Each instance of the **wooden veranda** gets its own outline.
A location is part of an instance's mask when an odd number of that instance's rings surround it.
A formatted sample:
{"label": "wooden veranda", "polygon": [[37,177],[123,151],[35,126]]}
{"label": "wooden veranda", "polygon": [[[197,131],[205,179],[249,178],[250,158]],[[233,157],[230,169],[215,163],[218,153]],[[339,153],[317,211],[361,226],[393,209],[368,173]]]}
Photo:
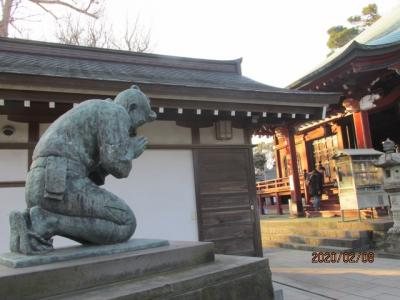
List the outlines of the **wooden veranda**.
{"label": "wooden veranda", "polygon": [[[264,198],[268,198],[275,197],[276,203],[277,214],[283,214],[282,205],[282,196],[291,196],[290,180],[288,176],[280,178],[262,181],[257,182],[256,185],[257,197],[260,208],[262,211]],[[307,199],[307,195],[305,195],[306,189],[305,190],[304,176],[299,176],[300,184],[300,188],[301,196]]]}

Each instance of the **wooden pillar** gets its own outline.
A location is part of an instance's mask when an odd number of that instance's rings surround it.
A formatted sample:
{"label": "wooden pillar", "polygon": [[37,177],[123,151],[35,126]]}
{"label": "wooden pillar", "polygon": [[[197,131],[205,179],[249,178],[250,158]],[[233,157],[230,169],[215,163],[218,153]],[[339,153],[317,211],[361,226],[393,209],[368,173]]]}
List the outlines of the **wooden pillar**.
{"label": "wooden pillar", "polygon": [[261,195],[257,195],[257,200],[258,204],[259,214],[264,215],[263,206],[263,199]]}
{"label": "wooden pillar", "polygon": [[275,162],[276,174],[276,178],[282,178],[282,173],[281,162],[280,151],[278,148],[278,139],[275,135],[274,137],[274,148]]}
{"label": "wooden pillar", "polygon": [[303,216],[303,209],[301,193],[299,175],[298,170],[296,150],[294,134],[294,128],[289,127],[284,130],[285,139],[287,142],[288,157],[289,159],[288,164],[289,180],[290,184],[291,200],[291,204],[289,210],[291,215],[299,216]]}
{"label": "wooden pillar", "polygon": [[282,215],[283,213],[281,202],[281,198],[279,194],[278,193],[274,196],[276,197],[277,204],[276,202],[277,208],[277,213],[278,215]]}
{"label": "wooden pillar", "polygon": [[192,140],[192,144],[200,144],[200,128],[198,127],[191,127],[191,134]]}
{"label": "wooden pillar", "polygon": [[340,125],[336,124],[336,132],[338,144],[338,148],[339,150],[343,150],[344,148],[344,142],[343,131],[344,129],[342,125]]}
{"label": "wooden pillar", "polygon": [[353,118],[354,124],[357,143],[357,147],[360,148],[372,148],[372,142],[370,129],[369,122],[368,112],[366,111],[359,111],[361,112],[353,113]]}
{"label": "wooden pillar", "polygon": [[[28,125],[28,140],[29,144],[33,143],[35,144],[38,142],[39,138],[39,123],[35,122],[30,122]],[[28,171],[29,171],[31,163],[32,163],[32,159],[34,148],[31,144],[28,150]]]}
{"label": "wooden pillar", "polygon": [[307,180],[308,174],[309,173],[305,172],[303,174],[304,182],[303,180],[304,190],[304,195],[305,201],[307,205],[311,205],[312,204],[311,201],[311,197],[309,196]]}

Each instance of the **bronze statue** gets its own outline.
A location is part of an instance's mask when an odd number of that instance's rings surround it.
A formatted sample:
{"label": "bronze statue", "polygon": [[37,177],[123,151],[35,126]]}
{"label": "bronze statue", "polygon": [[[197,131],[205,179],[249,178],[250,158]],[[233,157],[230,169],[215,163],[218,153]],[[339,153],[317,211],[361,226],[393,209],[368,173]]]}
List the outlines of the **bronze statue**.
{"label": "bronze statue", "polygon": [[27,254],[40,254],[53,250],[52,237],[56,235],[63,236],[84,244],[111,244],[127,241],[136,230],[136,219],[130,207],[120,198],[99,186],[104,184],[105,177],[110,174],[118,179],[128,177],[132,167],[132,161],[143,153],[148,140],[144,137],[136,135],[136,129],[145,123],[156,119],[156,113],[151,110],[149,99],[135,85],[133,87],[118,94],[114,100],[87,100],[58,118],[47,130],[40,139],[34,151],[32,164],[26,180],[26,197],[27,209],[23,212],[13,211],[10,216],[11,238],[10,245],[11,251]]}

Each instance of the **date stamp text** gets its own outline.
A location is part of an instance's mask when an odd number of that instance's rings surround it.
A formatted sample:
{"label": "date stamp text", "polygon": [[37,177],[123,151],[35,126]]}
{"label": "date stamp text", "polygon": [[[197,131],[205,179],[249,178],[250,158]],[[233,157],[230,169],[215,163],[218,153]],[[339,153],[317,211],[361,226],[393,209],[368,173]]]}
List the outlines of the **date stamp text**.
{"label": "date stamp text", "polygon": [[312,263],[373,263],[375,256],[374,252],[370,251],[364,252],[347,252],[323,251],[318,252],[312,252]]}

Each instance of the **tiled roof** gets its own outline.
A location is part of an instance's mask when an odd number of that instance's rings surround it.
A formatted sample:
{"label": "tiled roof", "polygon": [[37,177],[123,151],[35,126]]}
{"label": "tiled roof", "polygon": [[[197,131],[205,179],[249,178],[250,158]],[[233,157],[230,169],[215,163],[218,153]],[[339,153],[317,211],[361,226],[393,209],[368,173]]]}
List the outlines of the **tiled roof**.
{"label": "tiled roof", "polygon": [[127,63],[118,62],[102,61],[64,57],[59,57],[27,54],[23,53],[0,52],[0,73],[7,73],[60,77],[116,81],[142,83],[152,83],[199,87],[218,88],[240,90],[277,91],[281,89],[265,85],[255,81],[236,73],[188,69]]}
{"label": "tiled roof", "polygon": [[4,38],[0,38],[0,73],[49,76],[53,77],[100,80],[140,83],[164,84],[177,86],[224,89],[244,91],[250,91],[269,92],[287,94],[309,94],[314,96],[319,94],[300,91],[296,91],[274,87],[255,81],[240,74],[240,66],[241,60],[226,61],[210,60],[131,52],[39,42]]}

